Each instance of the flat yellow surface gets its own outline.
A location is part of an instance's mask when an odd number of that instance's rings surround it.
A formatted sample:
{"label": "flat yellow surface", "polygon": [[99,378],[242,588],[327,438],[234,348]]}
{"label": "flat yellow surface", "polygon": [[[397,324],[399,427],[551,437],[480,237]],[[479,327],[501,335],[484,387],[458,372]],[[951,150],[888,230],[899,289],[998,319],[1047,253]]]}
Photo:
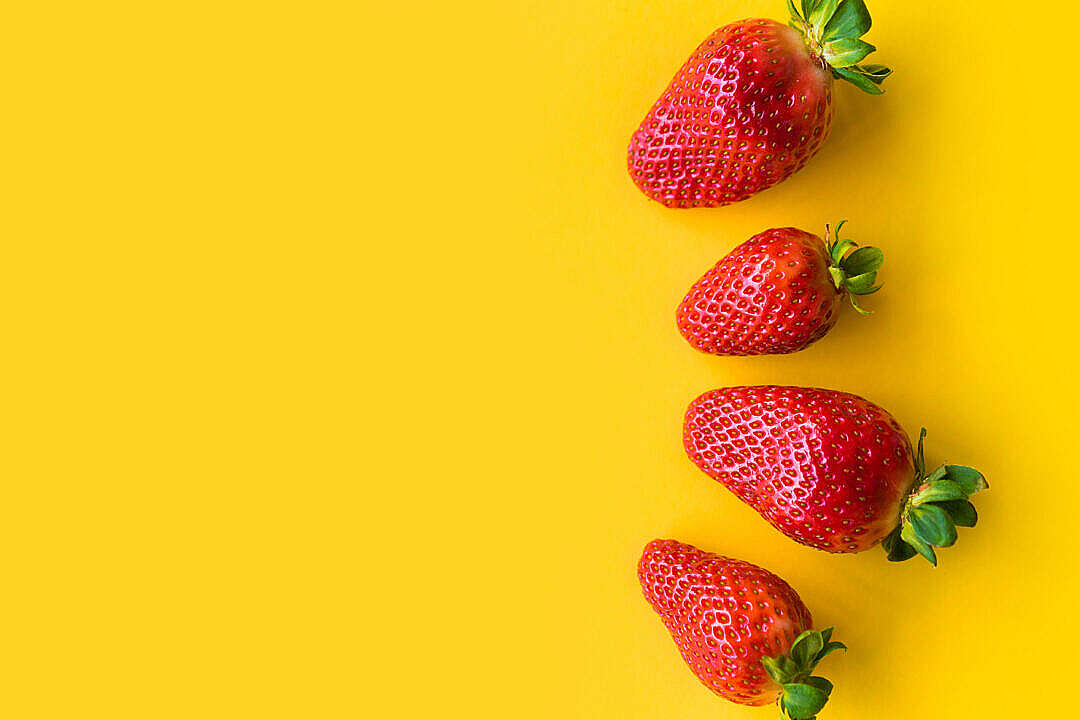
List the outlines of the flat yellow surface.
{"label": "flat yellow surface", "polygon": [[[672,211],[646,200],[626,177],[624,153],[631,132],[690,51],[717,26],[748,16],[784,17],[782,0],[483,0],[365,3],[42,3],[5,13],[2,327],[4,374],[3,616],[0,715],[6,718],[314,718],[723,720],[773,717],[773,710],[730,706],[697,684],[638,590],[634,563],[647,540],[664,535],[755,562],[783,575],[850,649],[821,666],[838,688],[822,718],[1046,718],[1070,715],[1077,672],[1076,387],[1076,103],[1072,3],[933,3],[872,0],[877,57],[897,70],[879,99],[840,87],[832,139],[802,173],[748,202],[718,210]],[[880,551],[836,557],[794,545],[690,464],[680,447],[681,412],[701,390],[744,382],[819,385],[860,393],[892,411],[912,434],[928,427],[928,461],[968,463],[985,471],[993,488],[975,500],[982,518],[933,569],[918,560],[891,566]],[[793,357],[730,359],[695,354],[675,331],[674,308],[692,281],[735,245],[762,229],[790,224],[815,231],[847,217],[852,238],[885,250],[884,291],[870,299],[871,319],[848,310],[826,340]]]}

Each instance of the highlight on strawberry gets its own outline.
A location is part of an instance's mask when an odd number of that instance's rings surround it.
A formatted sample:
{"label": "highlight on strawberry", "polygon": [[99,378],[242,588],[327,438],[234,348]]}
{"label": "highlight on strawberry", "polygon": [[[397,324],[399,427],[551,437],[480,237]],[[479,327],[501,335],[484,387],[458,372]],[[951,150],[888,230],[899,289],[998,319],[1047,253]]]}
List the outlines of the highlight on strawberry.
{"label": "highlight on strawberry", "polygon": [[714,693],[734,703],[756,706],[777,702],[782,717],[798,720],[812,720],[824,706],[834,688],[830,681],[813,673],[817,664],[829,654],[846,646],[831,639],[833,629],[815,630],[810,612],[792,587],[775,574],[750,563],[713,554],[673,540],[654,540],[647,545],[638,563],[638,577],[645,597],[664,623],[685,661],[700,681]]}
{"label": "highlight on strawberry", "polygon": [[724,485],[785,535],[804,545],[835,553],[855,553],[882,544],[890,561],[904,561],[919,554],[936,567],[936,549],[954,545],[958,527],[975,527],[978,517],[969,497],[989,486],[981,473],[967,466],[945,464],[927,472],[923,452],[924,429],[915,452],[899,423],[886,411],[857,395],[826,389],[773,386],[726,387],[702,394],[691,403],[684,417],[683,436],[685,452],[701,470]]}
{"label": "highlight on strawberry", "polygon": [[826,225],[825,241],[816,235],[791,227],[766,230],[736,247],[692,286],[676,311],[679,332],[696,350],[717,355],[753,355],[790,353],[802,350],[823,337],[836,323],[845,296],[859,313],[870,314],[858,304],[857,297],[878,292],[877,274],[883,263],[883,253],[875,247],[859,247],[855,242],[839,237],[845,221],[832,230]]}
{"label": "highlight on strawberry", "polygon": [[863,0],[802,0],[801,10],[788,0],[789,25],[768,19],[748,19],[726,25],[713,32],[687,60],[633,134],[628,150],[628,170],[636,186],[649,197],[671,208],[718,207],[741,201],[788,178],[819,151],[828,136],[833,117],[833,78],[844,80],[871,94],[882,94],[881,84],[892,71],[883,65],[862,63],[875,47],[861,39],[871,28],[871,19]]}

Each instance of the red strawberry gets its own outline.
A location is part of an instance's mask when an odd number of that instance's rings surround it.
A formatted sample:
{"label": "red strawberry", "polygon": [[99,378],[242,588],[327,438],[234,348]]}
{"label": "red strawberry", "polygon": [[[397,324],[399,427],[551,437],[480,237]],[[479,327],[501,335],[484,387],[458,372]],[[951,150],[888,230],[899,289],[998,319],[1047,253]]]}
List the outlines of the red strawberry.
{"label": "red strawberry", "polygon": [[957,539],[956,526],[974,527],[978,517],[967,497],[988,485],[980,473],[966,466],[944,465],[927,474],[923,458],[923,431],[915,454],[903,429],[886,411],[857,396],[839,391],[796,387],[758,386],[722,388],[703,394],[692,402],[685,415],[683,434],[685,451],[697,466],[724,485],[786,535],[803,544],[830,552],[861,552],[882,541],[891,561],[905,560],[919,553],[936,566],[934,547],[951,546]]}
{"label": "red strawberry", "polygon": [[789,353],[804,349],[825,335],[834,325],[842,298],[847,295],[855,309],[865,314],[854,297],[876,292],[881,287],[873,285],[884,257],[879,249],[869,247],[859,248],[850,240],[840,240],[841,221],[827,246],[818,236],[793,228],[780,228],[762,232],[737,247],[693,285],[677,309],[677,321],[680,332],[693,347],[704,352],[721,355],[749,355]]}
{"label": "red strawberry", "polygon": [[661,618],[692,671],[711,690],[727,700],[744,705],[762,705],[779,700],[783,714],[791,718],[812,718],[824,705],[833,687],[829,680],[811,675],[815,665],[833,650],[845,648],[842,643],[831,641],[832,627],[823,631],[812,630],[812,616],[797,594],[782,578],[750,563],[717,555],[671,540],[654,540],[647,545],[638,564],[638,576],[646,599]]}
{"label": "red strawberry", "polygon": [[858,65],[875,47],[859,39],[872,25],[863,0],[803,0],[801,15],[790,1],[791,27],[769,19],[747,19],[720,28],[710,35],[685,63],[633,135],[628,152],[628,168],[633,181],[649,197],[669,207],[717,207],[743,200],[781,181],[803,167],[825,142],[833,116],[832,95],[833,76],[846,79],[870,94],[881,94],[880,84],[892,71],[880,65]]}

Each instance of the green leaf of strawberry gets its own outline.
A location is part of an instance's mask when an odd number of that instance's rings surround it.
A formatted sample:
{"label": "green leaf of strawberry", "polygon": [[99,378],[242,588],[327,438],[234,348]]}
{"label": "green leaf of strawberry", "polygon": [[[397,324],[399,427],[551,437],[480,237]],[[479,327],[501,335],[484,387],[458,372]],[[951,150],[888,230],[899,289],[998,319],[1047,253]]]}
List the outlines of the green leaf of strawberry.
{"label": "green leaf of strawberry", "polygon": [[819,662],[828,655],[838,650],[847,650],[847,646],[843,643],[837,641],[833,641],[827,643],[817,655],[814,661],[815,663]]}
{"label": "green leaf of strawberry", "polygon": [[794,642],[789,652],[792,659],[801,667],[810,665],[816,658],[818,654],[823,648],[824,642],[820,632],[809,630],[801,634]]}
{"label": "green leaf of strawberry", "polygon": [[919,504],[936,502],[949,500],[966,499],[970,493],[962,489],[960,485],[946,477],[934,481],[930,481],[912,497],[912,501]]}
{"label": "green leaf of strawberry", "polygon": [[782,686],[784,695],[782,703],[789,717],[793,720],[807,720],[816,716],[827,703],[829,694],[818,687],[805,683],[787,683]]}
{"label": "green leaf of strawberry", "polygon": [[873,45],[856,38],[844,38],[839,40],[825,43],[824,48],[824,56],[827,62],[835,68],[844,68],[857,64],[877,48]]}
{"label": "green leaf of strawberry", "polygon": [[916,507],[911,510],[909,518],[915,531],[922,540],[928,544],[937,547],[947,547],[953,545],[957,539],[957,533],[955,525],[944,510],[932,504],[927,504]]}
{"label": "green leaf of strawberry", "polygon": [[939,506],[947,512],[955,525],[962,527],[975,527],[977,523],[978,517],[977,512],[973,504],[965,499],[963,500],[952,500],[939,503]]}
{"label": "green leaf of strawberry", "polygon": [[887,559],[892,562],[900,562],[905,561],[913,557],[917,554],[915,549],[901,538],[900,526],[898,526],[883,540],[882,545],[887,554]]}
{"label": "green leaf of strawberry", "polygon": [[876,95],[885,93],[878,85],[880,85],[881,80],[876,80],[860,71],[857,65],[854,67],[847,67],[833,68],[833,73],[837,76],[850,82],[860,89],[869,94]]}
{"label": "green leaf of strawberry", "polygon": [[875,64],[860,65],[858,70],[868,79],[872,82],[879,85],[892,73],[891,69],[883,65]]}
{"label": "green leaf of strawberry", "polygon": [[840,0],[821,0],[815,4],[815,7],[804,15],[812,25],[817,26],[825,22],[835,14]]}
{"label": "green leaf of strawberry", "polygon": [[936,554],[933,549],[917,535],[912,525],[909,523],[904,525],[901,531],[901,538],[912,548],[926,559],[936,568],[937,563]]}
{"label": "green leaf of strawberry", "polygon": [[883,254],[881,250],[875,247],[862,247],[855,250],[842,260],[841,267],[848,276],[856,276],[879,270],[883,263]]}
{"label": "green leaf of strawberry", "polygon": [[762,657],[762,663],[768,675],[776,682],[782,685],[790,676],[785,670],[783,666],[782,660],[788,660],[790,663],[790,659],[785,656],[781,656],[776,658],[772,657]]}
{"label": "green leaf of strawberry", "polygon": [[830,681],[823,677],[815,676],[811,676],[806,679],[805,683],[822,691],[828,696],[830,695],[834,687]]}
{"label": "green leaf of strawberry", "polygon": [[951,465],[944,466],[948,477],[962,488],[966,495],[971,495],[980,490],[987,489],[989,487],[983,475],[972,468],[963,466]]}
{"label": "green leaf of strawberry", "polygon": [[868,32],[872,25],[872,20],[863,0],[844,0],[832,15],[825,26],[822,38],[826,41],[845,38],[857,38]]}

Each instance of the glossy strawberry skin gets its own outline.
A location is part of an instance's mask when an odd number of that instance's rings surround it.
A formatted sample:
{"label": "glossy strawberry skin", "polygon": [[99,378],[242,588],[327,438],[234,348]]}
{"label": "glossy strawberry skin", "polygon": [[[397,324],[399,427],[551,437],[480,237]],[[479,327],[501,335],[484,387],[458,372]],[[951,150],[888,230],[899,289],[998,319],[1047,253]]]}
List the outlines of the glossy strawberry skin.
{"label": "glossy strawberry skin", "polygon": [[830,260],[824,241],[816,235],[794,228],[779,228],[764,231],[738,246],[693,285],[679,306],[676,314],[679,331],[691,345],[702,352],[720,355],[751,355],[791,353],[804,349],[821,338],[835,325],[843,293],[837,289],[829,274]]}
{"label": "glossy strawberry skin", "polygon": [[724,26],[709,36],[683,65],[632,136],[628,152],[628,168],[634,183],[649,197],[671,208],[717,207],[743,200],[783,180],[804,166],[826,141],[832,120],[832,76],[821,59],[811,56],[798,32],[773,20],[752,18]]}
{"label": "glossy strawberry skin", "polygon": [[812,628],[812,616],[797,594],[785,581],[768,571],[749,563],[705,552],[673,540],[654,540],[647,545],[638,563],[638,576],[645,597],[663,621],[685,660],[697,677],[713,692],[733,702],[746,705],[764,705],[774,701],[781,689],[766,673],[761,663],[761,657],[787,654],[795,638],[803,631]]}
{"label": "glossy strawberry skin", "polygon": [[692,402],[685,415],[683,433],[685,451],[698,467],[727,487],[784,534],[805,545],[830,552],[861,552],[878,543],[898,525],[901,506],[911,489],[915,475],[912,448],[906,433],[886,411],[855,395],[831,390],[772,386],[722,388],[705,393]]}

